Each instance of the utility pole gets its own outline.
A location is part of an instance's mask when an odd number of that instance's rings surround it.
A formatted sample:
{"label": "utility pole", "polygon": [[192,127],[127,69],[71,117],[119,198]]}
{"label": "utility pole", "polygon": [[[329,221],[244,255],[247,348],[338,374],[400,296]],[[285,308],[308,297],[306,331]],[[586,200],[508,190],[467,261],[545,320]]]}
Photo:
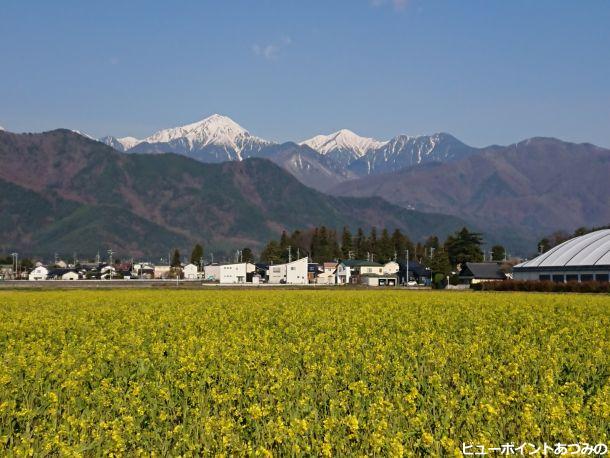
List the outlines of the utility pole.
{"label": "utility pole", "polygon": [[13,276],[16,280],[18,274],[17,269],[18,271],[18,254],[19,253],[15,252],[10,255],[13,257],[14,268],[13,272]]}
{"label": "utility pole", "polygon": [[409,279],[409,251],[407,248],[406,253],[406,279],[407,285],[408,287]]}
{"label": "utility pole", "polygon": [[109,273],[109,279],[112,280],[113,259],[113,255],[114,253],[112,249],[108,249],[107,252],[109,256],[109,268],[110,266]]}
{"label": "utility pole", "polygon": [[291,247],[289,244],[288,249],[288,262],[290,263],[292,261],[291,256],[292,258],[291,251]]}

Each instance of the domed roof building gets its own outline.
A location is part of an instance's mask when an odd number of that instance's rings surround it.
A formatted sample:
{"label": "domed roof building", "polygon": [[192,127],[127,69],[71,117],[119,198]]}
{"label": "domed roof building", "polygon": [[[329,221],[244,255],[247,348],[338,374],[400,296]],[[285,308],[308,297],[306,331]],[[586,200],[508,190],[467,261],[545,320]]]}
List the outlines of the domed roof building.
{"label": "domed roof building", "polygon": [[555,247],[533,259],[514,266],[513,275],[515,280],[549,280],[557,282],[578,281],[599,281],[608,282],[610,278],[610,228],[589,233],[569,240]]}

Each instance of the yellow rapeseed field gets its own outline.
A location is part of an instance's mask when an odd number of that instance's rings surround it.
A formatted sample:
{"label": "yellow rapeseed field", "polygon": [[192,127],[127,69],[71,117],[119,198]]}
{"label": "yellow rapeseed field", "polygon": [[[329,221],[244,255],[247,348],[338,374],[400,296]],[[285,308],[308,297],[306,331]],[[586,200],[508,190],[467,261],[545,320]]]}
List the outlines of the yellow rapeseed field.
{"label": "yellow rapeseed field", "polygon": [[393,291],[84,291],[0,292],[0,455],[100,456],[300,455],[459,456],[462,442],[496,446],[505,442],[551,443],[576,441],[592,443],[610,442],[610,298],[606,296],[493,293],[448,293]]}

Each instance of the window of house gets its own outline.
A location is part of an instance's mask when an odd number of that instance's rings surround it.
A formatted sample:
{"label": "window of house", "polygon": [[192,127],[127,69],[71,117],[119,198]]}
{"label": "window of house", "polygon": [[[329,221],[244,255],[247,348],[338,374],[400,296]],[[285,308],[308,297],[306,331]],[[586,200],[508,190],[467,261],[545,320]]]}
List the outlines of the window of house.
{"label": "window of house", "polygon": [[608,274],[596,274],[595,277],[597,281],[602,282],[609,282],[610,278],[610,275]]}
{"label": "window of house", "polygon": [[539,281],[549,281],[551,280],[551,276],[546,274],[542,274],[540,275],[539,276]]}
{"label": "window of house", "polygon": [[580,276],[581,282],[586,282],[593,281],[594,279],[594,275],[592,274],[581,274]]}
{"label": "window of house", "polygon": [[565,281],[564,276],[563,274],[555,274],[557,275],[552,275],[552,281],[560,283]]}

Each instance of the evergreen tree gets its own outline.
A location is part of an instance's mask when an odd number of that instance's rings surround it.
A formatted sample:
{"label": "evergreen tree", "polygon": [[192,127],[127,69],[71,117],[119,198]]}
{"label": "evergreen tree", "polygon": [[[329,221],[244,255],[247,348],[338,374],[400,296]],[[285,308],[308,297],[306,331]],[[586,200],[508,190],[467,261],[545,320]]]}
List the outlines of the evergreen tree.
{"label": "evergreen tree", "polygon": [[281,254],[282,259],[286,262],[288,261],[288,248],[291,244],[288,236],[286,231],[282,231],[282,233],[280,239],[279,246]]}
{"label": "evergreen tree", "polygon": [[180,267],[181,265],[181,258],[180,253],[178,249],[175,249],[172,255],[171,263],[171,267]]}
{"label": "evergreen tree", "polygon": [[444,249],[440,248],[434,251],[431,257],[426,260],[426,267],[430,268],[434,278],[434,274],[442,274],[444,278],[450,274],[452,270],[450,261],[447,253]]}
{"label": "evergreen tree", "polygon": [[399,260],[406,260],[406,251],[409,250],[409,256],[412,260],[415,256],[414,246],[407,236],[403,235],[399,229],[395,229],[392,235],[391,239],[394,251],[396,252],[397,258]]}
{"label": "evergreen tree", "polygon": [[242,262],[245,262],[254,263],[255,261],[254,255],[250,247],[244,247],[242,250]]}
{"label": "evergreen tree", "polygon": [[364,259],[366,252],[366,242],[364,232],[362,228],[358,228],[356,237],[354,245],[355,251],[355,255],[356,259]]}
{"label": "evergreen tree", "polygon": [[550,241],[548,238],[544,238],[538,242],[537,248],[537,252],[540,254],[547,252],[552,246]]}
{"label": "evergreen tree", "polygon": [[378,260],[381,262],[387,262],[394,259],[396,254],[388,230],[385,227],[382,231],[381,237],[378,243]]}
{"label": "evergreen tree", "polygon": [[505,248],[501,245],[494,245],[491,250],[492,260],[495,261],[502,261],[504,260],[506,256],[506,252]]}
{"label": "evergreen tree", "polygon": [[347,227],[343,227],[343,230],[341,240],[341,255],[344,259],[348,259],[353,246],[352,243],[352,235]]}
{"label": "evergreen tree", "polygon": [[458,231],[452,235],[450,235],[445,243],[445,248],[449,257],[450,262],[454,266],[468,262],[479,262],[483,260],[483,253],[480,248],[482,244],[482,238],[481,234],[468,231],[465,227]]}
{"label": "evergreen tree", "polygon": [[260,259],[263,262],[271,264],[276,264],[284,262],[281,251],[280,247],[277,241],[271,240],[265,247],[261,253]]}
{"label": "evergreen tree", "polygon": [[432,235],[427,238],[425,243],[424,246],[428,251],[429,254],[433,251],[431,249],[437,250],[440,246],[439,240],[437,236],[433,235]]}
{"label": "evergreen tree", "polygon": [[373,226],[370,231],[370,235],[367,241],[367,250],[372,260],[373,256],[376,260],[377,256],[378,245],[377,236],[377,230],[375,226]]}
{"label": "evergreen tree", "polygon": [[195,265],[200,266],[203,258],[204,257],[204,253],[203,246],[200,244],[196,244],[193,249],[191,253],[190,259],[190,263],[194,264]]}
{"label": "evergreen tree", "polygon": [[310,248],[309,250],[311,259],[315,262],[319,254],[320,248],[320,240],[319,229],[316,227],[313,232],[310,244]]}

